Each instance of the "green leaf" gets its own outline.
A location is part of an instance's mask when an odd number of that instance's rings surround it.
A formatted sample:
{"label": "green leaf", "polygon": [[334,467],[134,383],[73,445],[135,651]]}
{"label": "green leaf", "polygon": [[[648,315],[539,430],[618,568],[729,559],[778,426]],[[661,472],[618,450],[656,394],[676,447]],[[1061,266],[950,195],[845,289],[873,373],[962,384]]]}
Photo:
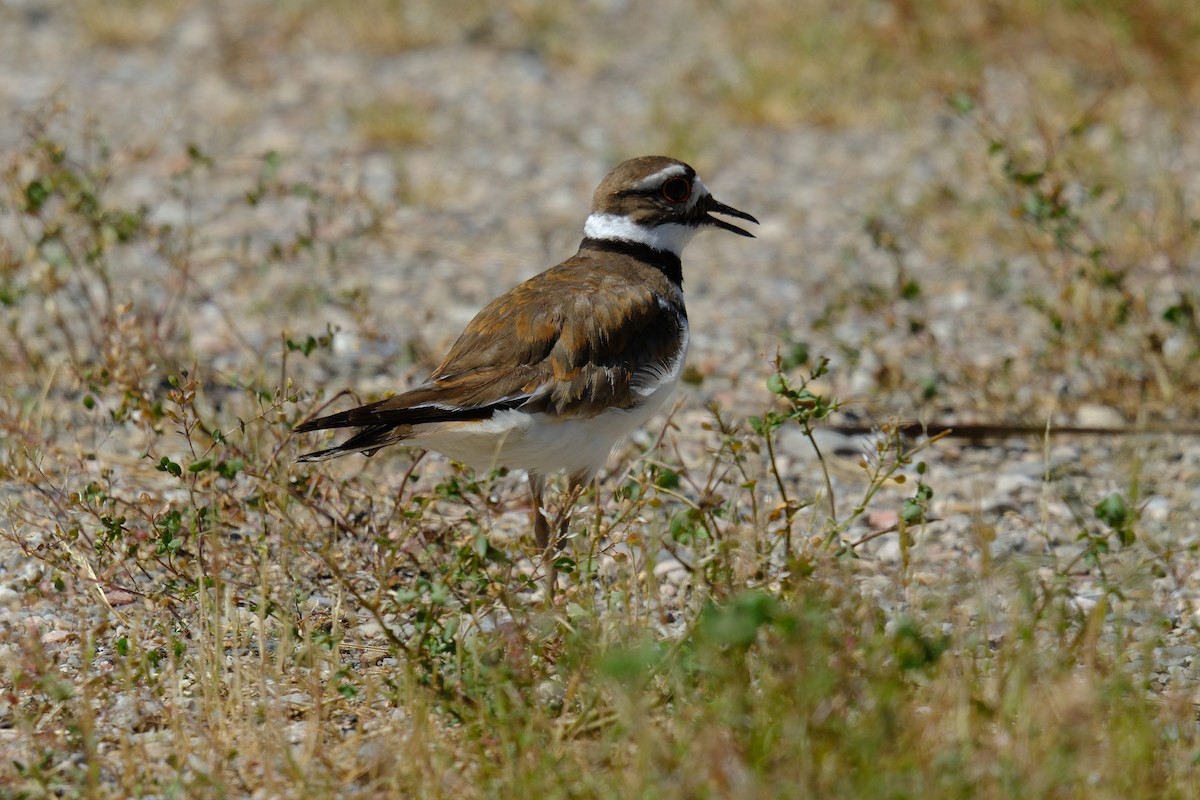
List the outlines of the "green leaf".
{"label": "green leaf", "polygon": [[925,509],[919,501],[909,498],[904,501],[901,516],[904,522],[909,525],[918,524],[924,521],[925,517]]}
{"label": "green leaf", "polygon": [[688,510],[680,511],[673,515],[669,524],[669,531],[673,540],[678,541],[686,541],[693,537],[698,531],[695,523],[694,510]]}
{"label": "green leaf", "polygon": [[962,115],[966,115],[974,110],[974,99],[966,92],[959,91],[954,93],[947,98],[947,101],[953,111]]}
{"label": "green leaf", "polygon": [[168,457],[164,456],[156,466],[157,470],[169,473],[173,476],[178,477],[182,475],[182,469],[180,465],[172,461]]}
{"label": "green leaf", "polygon": [[1096,518],[1115,529],[1120,529],[1128,523],[1130,516],[1130,510],[1124,498],[1118,493],[1113,492],[1096,504],[1094,510]]}
{"label": "green leaf", "polygon": [[234,478],[244,467],[244,460],[240,458],[231,458],[233,459],[224,460],[218,463],[216,469],[217,473],[222,477],[228,479]]}
{"label": "green leaf", "polygon": [[902,616],[896,621],[893,642],[897,665],[904,671],[930,667],[936,663],[948,647],[948,636],[944,635],[935,637],[928,636],[922,632],[914,620]]}
{"label": "green leaf", "polygon": [[199,146],[193,143],[189,143],[186,148],[188,157],[194,164],[208,167],[212,167],[215,163],[213,159],[202,151]]}
{"label": "green leaf", "polygon": [[51,185],[48,181],[41,179],[35,179],[25,186],[26,213],[36,214],[41,210],[51,193]]}
{"label": "green leaf", "polygon": [[431,605],[438,606],[444,606],[450,601],[450,593],[447,587],[441,583],[433,583],[430,588],[429,598]]}
{"label": "green leaf", "polygon": [[699,631],[707,639],[719,645],[743,649],[753,644],[760,628],[772,622],[779,613],[778,601],[764,592],[751,591],[738,597],[728,606],[720,607],[711,604],[705,607],[699,621]]}
{"label": "green leaf", "polygon": [[810,358],[809,345],[805,342],[793,342],[781,359],[784,369],[793,369],[809,362]]}
{"label": "green leaf", "polygon": [[669,489],[675,489],[679,487],[681,483],[681,479],[678,472],[665,468],[657,469],[654,479],[655,486],[659,488]]}
{"label": "green leaf", "polygon": [[1167,308],[1162,314],[1162,318],[1170,324],[1182,327],[1187,325],[1192,318],[1194,314],[1189,305],[1185,304],[1177,304]]}
{"label": "green leaf", "polygon": [[283,157],[277,150],[270,150],[263,155],[262,159],[263,163],[262,174],[264,178],[268,180],[273,178],[277,173],[283,162]]}
{"label": "green leaf", "polygon": [[597,666],[600,674],[623,685],[640,685],[653,675],[664,654],[664,646],[654,640],[647,640],[627,647],[615,648],[603,654],[600,658]]}
{"label": "green leaf", "polygon": [[295,352],[299,351],[306,357],[310,355],[318,346],[318,341],[314,336],[310,335],[303,342],[298,343],[289,338],[286,341],[286,345],[289,351]]}

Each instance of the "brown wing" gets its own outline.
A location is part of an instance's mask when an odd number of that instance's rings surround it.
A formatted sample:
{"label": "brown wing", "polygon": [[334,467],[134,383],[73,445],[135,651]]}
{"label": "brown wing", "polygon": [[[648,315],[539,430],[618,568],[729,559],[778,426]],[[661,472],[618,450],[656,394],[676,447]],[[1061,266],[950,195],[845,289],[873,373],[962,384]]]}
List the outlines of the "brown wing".
{"label": "brown wing", "polygon": [[410,436],[412,425],[488,418],[498,410],[521,407],[558,415],[591,417],[609,408],[631,408],[639,403],[647,388],[669,371],[680,354],[687,317],[663,273],[634,259],[598,259],[595,254],[583,252],[512,289],[480,310],[427,381],[397,396],[297,425],[296,432],[343,427],[365,428],[341,446],[302,457],[311,460],[375,448]]}
{"label": "brown wing", "polygon": [[680,350],[686,318],[682,305],[667,299],[676,296],[661,272],[631,259],[599,259],[592,253],[582,253],[518,286],[488,305],[473,319],[424,388],[455,398],[455,405],[479,407],[520,397],[540,411],[571,416],[593,416],[608,408],[629,408],[641,402],[637,387],[668,370]]}

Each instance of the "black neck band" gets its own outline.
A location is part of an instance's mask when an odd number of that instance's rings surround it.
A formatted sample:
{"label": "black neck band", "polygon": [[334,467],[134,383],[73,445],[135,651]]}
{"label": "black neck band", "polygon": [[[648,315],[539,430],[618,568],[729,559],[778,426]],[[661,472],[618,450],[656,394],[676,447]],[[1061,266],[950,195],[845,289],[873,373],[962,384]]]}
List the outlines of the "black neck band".
{"label": "black neck band", "polygon": [[672,252],[656,249],[646,244],[624,240],[589,238],[584,238],[580,246],[581,250],[585,249],[622,254],[639,260],[662,271],[671,282],[677,286],[682,287],[682,269],[680,257]]}

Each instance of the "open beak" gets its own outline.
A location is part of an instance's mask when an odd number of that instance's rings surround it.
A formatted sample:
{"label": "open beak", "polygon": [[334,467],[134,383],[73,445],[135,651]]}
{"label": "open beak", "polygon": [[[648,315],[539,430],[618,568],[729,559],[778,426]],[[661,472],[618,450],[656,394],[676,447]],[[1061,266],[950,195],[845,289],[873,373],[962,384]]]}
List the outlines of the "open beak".
{"label": "open beak", "polygon": [[727,221],[711,216],[712,212],[749,221],[755,224],[759,224],[757,219],[751,215],[718,202],[710,195],[704,205],[704,216],[703,221],[707,224],[748,237],[755,238],[752,233]]}

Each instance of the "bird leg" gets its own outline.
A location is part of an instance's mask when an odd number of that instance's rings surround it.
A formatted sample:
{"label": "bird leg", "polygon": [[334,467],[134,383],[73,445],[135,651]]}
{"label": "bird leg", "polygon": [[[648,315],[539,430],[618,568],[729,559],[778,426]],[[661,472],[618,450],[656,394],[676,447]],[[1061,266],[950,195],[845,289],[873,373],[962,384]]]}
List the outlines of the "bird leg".
{"label": "bird leg", "polygon": [[562,502],[555,518],[554,527],[556,535],[553,545],[556,552],[560,549],[565,541],[571,515],[580,496],[586,487],[586,481],[580,477],[572,476],[569,483],[569,490]]}
{"label": "bird leg", "polygon": [[[532,501],[532,510],[531,514],[536,545],[541,552],[546,553],[552,549],[557,550],[565,539],[572,511],[586,485],[586,481],[579,477],[571,477],[569,485],[569,491],[564,498],[551,526],[545,515],[544,506],[545,476],[531,473],[529,478]],[[551,530],[555,532],[551,539]]]}
{"label": "bird leg", "polygon": [[540,551],[545,552],[549,546],[549,526],[543,510],[544,502],[545,476],[531,472],[528,476],[532,500],[532,520],[536,545]]}
{"label": "bird leg", "polygon": [[554,558],[566,540],[567,529],[574,506],[586,485],[583,479],[572,475],[569,485],[569,490],[556,514],[553,527],[556,536],[551,541],[549,537],[550,528],[538,504],[535,520],[535,536],[538,546],[542,553],[542,566],[546,590],[545,598],[553,605],[557,583],[557,570]]}

